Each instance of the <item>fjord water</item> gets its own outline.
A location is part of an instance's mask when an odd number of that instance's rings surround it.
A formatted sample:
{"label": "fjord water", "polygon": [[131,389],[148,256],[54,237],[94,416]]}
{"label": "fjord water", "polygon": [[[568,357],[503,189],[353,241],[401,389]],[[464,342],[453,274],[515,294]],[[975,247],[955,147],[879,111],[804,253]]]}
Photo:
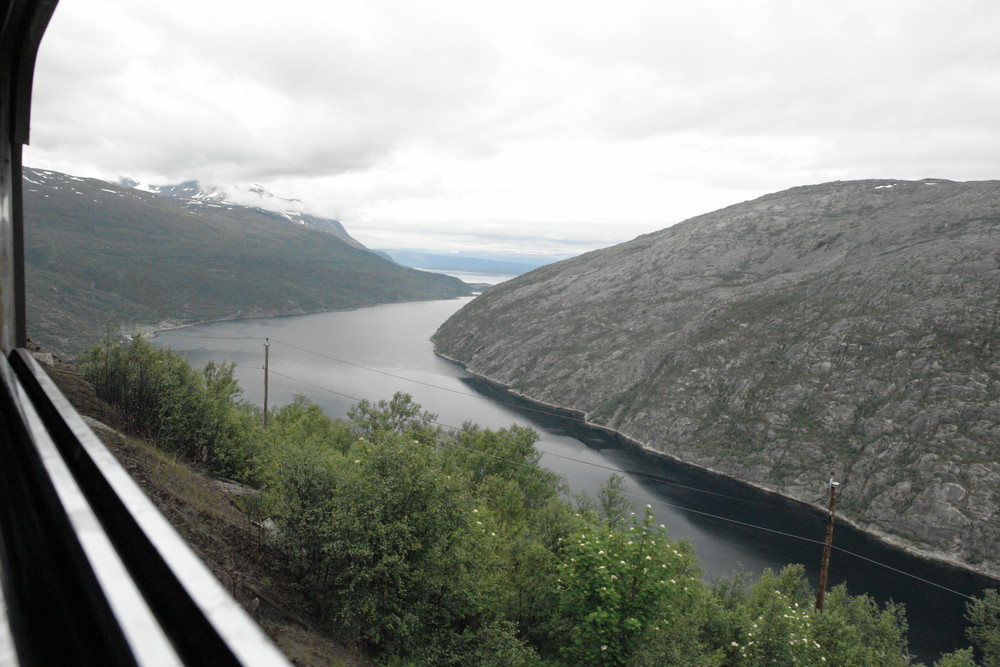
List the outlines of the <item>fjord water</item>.
{"label": "fjord water", "polygon": [[[614,471],[623,475],[637,512],[649,503],[672,537],[691,541],[708,580],[744,570],[751,576],[792,563],[803,563],[814,586],[817,582],[826,522],[825,513],[711,474],[644,453],[613,436],[520,399],[434,355],[430,337],[444,321],[470,298],[385,305],[362,309],[300,316],[222,322],[160,332],[153,342],[181,352],[198,367],[211,360],[236,362],[236,375],[247,399],[262,404],[264,344],[269,339],[269,404],[273,407],[291,401],[297,393],[306,395],[332,416],[343,416],[358,399],[388,400],[396,391],[407,392],[442,424],[458,428],[467,420],[491,429],[516,423],[532,426],[540,433],[541,464],[565,477],[573,493],[594,494]],[[829,585],[846,582],[851,593],[868,593],[883,603],[889,599],[907,604],[911,650],[919,660],[932,662],[941,652],[968,645],[963,636],[965,598],[958,594],[979,594],[984,587],[998,587],[998,582],[959,569],[915,558],[842,524],[836,526]],[[817,487],[822,494],[827,480],[817,475]]]}

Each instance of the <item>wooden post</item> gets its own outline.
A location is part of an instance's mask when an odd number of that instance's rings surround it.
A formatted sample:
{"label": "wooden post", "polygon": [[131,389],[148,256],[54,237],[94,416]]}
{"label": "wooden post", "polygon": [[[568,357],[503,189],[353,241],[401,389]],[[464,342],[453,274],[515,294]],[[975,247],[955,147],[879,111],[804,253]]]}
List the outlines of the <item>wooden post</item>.
{"label": "wooden post", "polygon": [[263,426],[266,428],[268,424],[268,384],[269,362],[269,338],[265,338],[264,351],[264,388],[263,411]]}
{"label": "wooden post", "polygon": [[817,610],[822,611],[823,607],[828,577],[829,564],[832,547],[836,502],[836,494],[839,483],[833,479],[835,473],[831,472],[830,483],[830,496],[827,528],[823,555],[822,559],[819,583],[815,606]]}

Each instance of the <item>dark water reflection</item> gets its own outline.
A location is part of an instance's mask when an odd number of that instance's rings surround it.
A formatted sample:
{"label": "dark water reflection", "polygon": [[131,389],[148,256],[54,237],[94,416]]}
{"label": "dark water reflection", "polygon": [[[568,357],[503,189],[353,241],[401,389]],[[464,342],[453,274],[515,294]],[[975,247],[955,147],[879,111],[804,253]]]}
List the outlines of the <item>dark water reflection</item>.
{"label": "dark water reflection", "polygon": [[[646,452],[629,441],[599,429],[588,428],[576,420],[536,414],[537,406],[479,378],[466,380],[470,387],[493,399],[521,406],[525,417],[547,431],[571,435],[600,452],[609,466],[621,470],[645,498],[651,498],[659,516],[664,507],[671,535],[692,541],[708,578],[729,575],[742,568],[752,576],[767,567],[776,570],[788,563],[802,563],[813,586],[817,586],[827,519],[825,512],[691,466]],[[930,664],[942,653],[969,645],[964,636],[965,595],[979,595],[984,588],[997,588],[1000,582],[962,569],[912,556],[840,521],[836,522],[829,577],[829,587],[844,583],[852,594],[866,593],[883,603],[891,600],[906,605],[911,649],[916,659]]]}
{"label": "dark water reflection", "polygon": [[[614,435],[582,425],[569,414],[554,414],[467,373],[459,366],[435,356],[429,338],[436,328],[468,299],[377,306],[360,310],[293,317],[225,322],[160,333],[154,342],[181,351],[198,366],[210,360],[237,362],[237,377],[249,400],[262,403],[263,339],[271,339],[269,394],[272,406],[289,402],[295,394],[306,394],[332,416],[343,416],[358,399],[386,400],[396,391],[407,391],[445,425],[458,426],[468,420],[493,429],[516,423],[532,426],[538,431],[542,464],[566,478],[573,492],[593,494],[614,471],[625,476],[627,491],[638,508],[649,503],[672,537],[691,541],[708,580],[743,570],[753,576],[768,568],[779,569],[788,563],[802,563],[815,586],[825,531],[825,513],[710,473],[646,453]],[[837,524],[829,585],[846,582],[850,591],[907,604],[912,652],[921,660],[931,663],[941,652],[968,645],[963,636],[964,597],[939,587],[976,595],[985,587],[998,587],[998,582],[959,569],[915,558],[844,525]]]}

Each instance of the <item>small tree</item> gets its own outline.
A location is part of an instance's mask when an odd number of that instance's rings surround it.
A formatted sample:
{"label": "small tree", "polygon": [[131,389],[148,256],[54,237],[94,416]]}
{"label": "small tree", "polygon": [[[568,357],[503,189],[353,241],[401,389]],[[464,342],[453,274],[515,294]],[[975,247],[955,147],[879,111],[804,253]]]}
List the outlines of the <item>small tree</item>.
{"label": "small tree", "polygon": [[973,648],[967,648],[961,649],[942,655],[940,659],[934,663],[934,667],[978,667],[973,656]]}
{"label": "small tree", "polygon": [[625,479],[621,474],[613,473],[598,491],[598,509],[600,518],[606,522],[609,528],[613,530],[626,527],[629,514],[633,512],[634,506],[627,498],[625,488]]}
{"label": "small tree", "polygon": [[638,645],[664,624],[673,623],[701,591],[693,556],[686,545],[669,542],[664,526],[655,527],[651,508],[647,507],[645,519],[623,531],[615,531],[602,524],[569,538],[560,573],[561,601],[567,641],[560,652],[569,664],[603,665],[625,665]]}
{"label": "small tree", "polygon": [[966,607],[966,618],[969,622],[966,632],[968,639],[973,643],[979,654],[982,667],[1000,667],[1000,595],[996,589],[986,589],[981,599],[970,601]]}
{"label": "small tree", "polygon": [[589,521],[603,523],[613,530],[618,528],[625,529],[629,527],[628,517],[635,514],[633,504],[628,500],[624,483],[626,478],[614,472],[597,491],[596,499],[584,492],[572,495],[579,513]]}
{"label": "small tree", "polygon": [[748,590],[739,578],[732,582],[720,582],[712,592],[718,606],[710,610],[704,639],[708,645],[720,647],[725,653],[725,664],[746,666],[807,664],[812,665],[867,665],[873,667],[901,667],[909,664],[906,637],[906,623],[902,607],[891,603],[882,608],[867,596],[850,596],[843,585],[830,590],[822,613],[814,609],[814,597],[801,565],[788,565],[777,574],[767,569]]}
{"label": "small tree", "polygon": [[161,446],[196,461],[206,464],[214,470],[228,476],[244,479],[253,474],[256,434],[250,406],[240,399],[241,392],[234,377],[234,365],[209,363],[202,371],[195,371],[186,359],[172,350],[156,348],[139,335],[124,343],[109,339],[81,353],[78,365],[82,375],[92,383],[99,396],[115,406],[126,430],[155,441]]}
{"label": "small tree", "polygon": [[430,442],[439,431],[434,425],[437,415],[421,409],[421,406],[413,401],[412,396],[403,392],[396,392],[390,401],[380,400],[376,404],[364,399],[349,410],[348,416],[352,424],[352,431],[357,437],[372,438],[393,434],[403,435],[424,442]]}
{"label": "small tree", "polygon": [[355,444],[344,463],[329,468],[330,474],[321,476],[313,466],[300,465],[292,472],[297,480],[285,481],[287,493],[279,523],[281,545],[297,564],[297,573],[314,600],[321,604],[329,620],[348,634],[386,655],[423,655],[422,661],[438,664],[463,664],[460,654],[463,646],[470,649],[493,622],[500,620],[500,572],[497,549],[486,512],[478,511],[462,477],[441,473],[439,461],[430,447],[397,435],[381,436]]}

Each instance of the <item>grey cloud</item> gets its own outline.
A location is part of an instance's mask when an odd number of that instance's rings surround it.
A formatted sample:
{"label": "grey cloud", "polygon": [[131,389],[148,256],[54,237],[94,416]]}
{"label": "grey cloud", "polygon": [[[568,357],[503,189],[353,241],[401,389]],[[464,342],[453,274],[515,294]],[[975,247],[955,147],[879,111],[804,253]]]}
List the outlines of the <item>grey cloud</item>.
{"label": "grey cloud", "polygon": [[[419,202],[421,216],[438,204],[460,220],[486,218],[491,206],[524,200],[515,213],[531,219],[532,208],[589,207],[594,216],[571,233],[602,240],[601,220],[630,217],[647,228],[679,220],[694,205],[730,204],[733,196],[825,180],[872,176],[971,179],[995,176],[996,118],[1000,116],[1000,40],[994,39],[1000,5],[989,0],[966,0],[949,4],[911,1],[812,3],[783,0],[683,3],[557,1],[488,3],[385,0],[314,2],[93,0],[60,5],[40,52],[31,158],[115,176],[126,173],[158,180],[282,183],[291,197],[309,192],[328,209],[356,215],[355,226],[403,227],[408,202]],[[573,215],[549,221],[558,230]],[[459,214],[457,198],[470,208]]]}

